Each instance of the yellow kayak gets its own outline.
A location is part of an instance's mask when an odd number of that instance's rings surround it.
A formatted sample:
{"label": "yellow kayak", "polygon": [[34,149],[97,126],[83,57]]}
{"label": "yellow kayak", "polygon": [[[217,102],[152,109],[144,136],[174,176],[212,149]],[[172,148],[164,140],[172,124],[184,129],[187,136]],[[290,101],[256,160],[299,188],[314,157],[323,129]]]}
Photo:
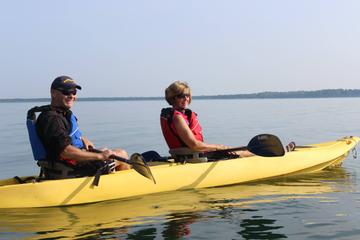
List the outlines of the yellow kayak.
{"label": "yellow kayak", "polygon": [[[118,232],[120,228],[124,230],[129,226],[140,225],[151,223],[156,219],[163,219],[176,218],[177,214],[186,213],[195,219],[199,212],[226,207],[237,208],[251,208],[250,206],[255,204],[272,202],[276,203],[289,200],[310,198],[325,201],[329,199],[322,193],[331,193],[339,191],[340,186],[342,192],[352,190],[352,183],[344,169],[339,168],[332,171],[319,173],[308,177],[304,175],[289,182],[284,182],[272,180],[256,184],[243,184],[224,187],[210,188],[182,191],[175,191],[148,195],[120,200],[109,201],[92,204],[87,204],[65,207],[39,208],[15,209],[0,209],[0,225],[3,231],[29,234],[34,233],[39,233],[42,239],[74,239],[90,237],[97,238],[92,234],[114,229]],[[343,185],[337,186],[337,181],[341,181]],[[54,222],[48,219],[57,219]],[[28,239],[24,235],[22,239]],[[93,216],[96,211],[96,217]]]}
{"label": "yellow kayak", "polygon": [[287,176],[298,174],[315,172],[327,168],[339,166],[360,140],[358,137],[346,137],[335,141],[310,145],[299,148],[280,157],[263,157],[257,156],[219,161],[199,163],[187,163],[183,164],[166,162],[154,162],[150,168],[156,180],[156,184],[133,170],[120,171],[110,174],[101,176],[99,187],[93,185],[94,177],[88,177],[58,180],[47,180],[36,182],[19,184],[15,179],[0,180],[0,208],[20,208],[39,207],[60,206],[80,204],[132,197],[148,194],[188,189],[214,187]]}

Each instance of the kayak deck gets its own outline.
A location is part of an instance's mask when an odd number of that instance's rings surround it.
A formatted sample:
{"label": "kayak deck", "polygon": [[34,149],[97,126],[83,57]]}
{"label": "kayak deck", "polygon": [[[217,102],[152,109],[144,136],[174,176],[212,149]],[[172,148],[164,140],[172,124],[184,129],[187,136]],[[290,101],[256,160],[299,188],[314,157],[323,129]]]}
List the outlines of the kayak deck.
{"label": "kayak deck", "polygon": [[339,166],[346,158],[359,141],[359,137],[348,137],[335,141],[310,145],[285,154],[281,157],[262,157],[258,156],[211,162],[178,164],[180,163],[152,162],[150,168],[156,180],[157,185],[145,178],[132,169],[101,176],[99,186],[92,185],[94,177],[90,177],[56,180],[49,180],[20,184],[14,179],[0,180],[0,208],[14,208],[60,206],[96,202],[162,192],[198,188],[214,187],[288,176],[319,171],[323,169]]}

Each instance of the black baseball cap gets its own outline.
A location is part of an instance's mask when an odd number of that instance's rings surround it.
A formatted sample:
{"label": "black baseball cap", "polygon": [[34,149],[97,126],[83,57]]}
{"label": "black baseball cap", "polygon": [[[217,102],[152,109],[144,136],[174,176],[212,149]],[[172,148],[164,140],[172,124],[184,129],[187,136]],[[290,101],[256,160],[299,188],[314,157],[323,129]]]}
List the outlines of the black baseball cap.
{"label": "black baseball cap", "polygon": [[71,77],[67,76],[60,76],[56,78],[55,78],[51,85],[51,89],[67,90],[71,89],[76,88],[80,90],[81,90],[81,86],[77,85],[73,79]]}

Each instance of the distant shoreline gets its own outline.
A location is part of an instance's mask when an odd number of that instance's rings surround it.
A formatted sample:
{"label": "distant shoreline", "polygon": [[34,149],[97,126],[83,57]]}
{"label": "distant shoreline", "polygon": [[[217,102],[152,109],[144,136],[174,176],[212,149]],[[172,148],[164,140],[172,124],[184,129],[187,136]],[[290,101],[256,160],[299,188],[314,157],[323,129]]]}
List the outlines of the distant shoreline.
{"label": "distant shoreline", "polygon": [[[193,96],[193,99],[205,99],[209,100],[214,99],[274,99],[307,98],[339,98],[356,97],[360,97],[360,89],[323,89],[325,90],[305,91],[299,91],[277,92],[264,92],[245,94],[236,94],[214,95],[209,95]],[[78,101],[145,101],[164,100],[164,97],[85,97],[81,98],[78,98]],[[11,98],[7,99],[0,99],[0,103],[23,102],[49,102],[51,98]]]}

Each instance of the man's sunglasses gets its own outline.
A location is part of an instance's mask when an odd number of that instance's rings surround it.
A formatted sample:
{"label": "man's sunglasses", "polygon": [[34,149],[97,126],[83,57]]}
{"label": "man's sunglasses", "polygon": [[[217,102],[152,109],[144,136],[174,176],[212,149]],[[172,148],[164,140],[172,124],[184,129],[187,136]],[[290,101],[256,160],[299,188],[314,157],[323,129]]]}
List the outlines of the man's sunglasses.
{"label": "man's sunglasses", "polygon": [[70,90],[56,89],[59,91],[64,95],[67,96],[71,95],[71,94],[75,96],[77,94],[77,90],[75,89]]}
{"label": "man's sunglasses", "polygon": [[175,96],[176,98],[183,99],[188,98],[186,97],[190,98],[190,94],[179,94]]}

